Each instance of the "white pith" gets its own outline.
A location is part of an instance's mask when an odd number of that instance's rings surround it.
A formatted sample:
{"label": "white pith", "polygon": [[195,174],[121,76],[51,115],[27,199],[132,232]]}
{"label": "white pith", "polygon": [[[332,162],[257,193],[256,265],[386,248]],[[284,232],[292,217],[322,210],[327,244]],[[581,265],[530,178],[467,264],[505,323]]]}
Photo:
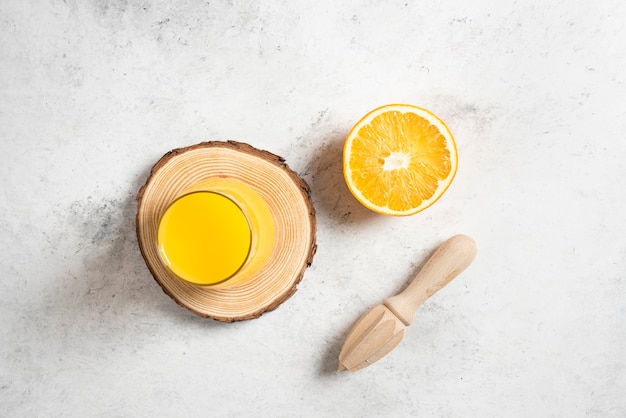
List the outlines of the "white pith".
{"label": "white pith", "polygon": [[411,158],[410,154],[406,153],[398,152],[392,152],[388,157],[384,158],[383,170],[388,171],[405,168],[408,168],[410,164]]}

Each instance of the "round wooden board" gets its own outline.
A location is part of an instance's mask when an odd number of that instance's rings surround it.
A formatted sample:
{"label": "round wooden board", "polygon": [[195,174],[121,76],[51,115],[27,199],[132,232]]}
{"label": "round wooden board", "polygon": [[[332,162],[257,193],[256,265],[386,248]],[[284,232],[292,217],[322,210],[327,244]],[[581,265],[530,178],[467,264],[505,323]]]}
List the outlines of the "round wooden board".
{"label": "round wooden board", "polygon": [[[282,158],[244,143],[213,141],[173,150],[164,155],[154,166],[146,182],[137,193],[138,207],[136,221],[138,242],[143,257],[152,275],[165,292],[180,305],[203,317],[209,317],[219,321],[230,322],[254,319],[276,308],[295,293],[307,267],[311,264],[316,248],[316,220],[309,187],[303,179],[290,169]],[[168,270],[159,257],[156,241],[159,220],[168,205],[183,191],[197,182],[214,177],[231,178],[244,182],[255,190],[265,199],[275,220],[276,240],[270,259],[256,277],[239,286],[227,289],[214,289],[189,284],[179,279]]]}

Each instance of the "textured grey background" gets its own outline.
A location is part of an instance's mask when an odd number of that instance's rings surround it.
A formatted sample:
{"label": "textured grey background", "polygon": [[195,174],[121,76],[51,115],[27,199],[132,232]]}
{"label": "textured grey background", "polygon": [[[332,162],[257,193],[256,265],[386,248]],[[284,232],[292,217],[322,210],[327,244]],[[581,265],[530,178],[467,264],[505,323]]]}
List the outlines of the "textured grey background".
{"label": "textured grey background", "polygon": [[[0,415],[9,417],[58,416],[243,416],[626,417],[626,194],[625,39],[626,3],[616,0],[587,3],[572,0],[550,1],[243,1],[4,0],[0,2],[0,374]],[[196,317],[170,300],[153,281],[139,253],[134,232],[135,196],[153,163],[169,149],[211,139],[243,141],[278,154],[311,185],[318,216],[318,252],[297,293],[278,309],[252,322],[224,324]],[[392,102],[409,102],[429,108],[445,120],[458,141],[460,167],[453,185],[436,205],[411,218],[386,218],[364,210],[347,191],[341,173],[341,145],[352,124],[373,107]],[[421,308],[401,345],[381,362],[354,374],[335,372],[338,352],[351,324],[369,307],[403,288],[439,242],[460,231],[476,238],[480,253],[471,267]]]}

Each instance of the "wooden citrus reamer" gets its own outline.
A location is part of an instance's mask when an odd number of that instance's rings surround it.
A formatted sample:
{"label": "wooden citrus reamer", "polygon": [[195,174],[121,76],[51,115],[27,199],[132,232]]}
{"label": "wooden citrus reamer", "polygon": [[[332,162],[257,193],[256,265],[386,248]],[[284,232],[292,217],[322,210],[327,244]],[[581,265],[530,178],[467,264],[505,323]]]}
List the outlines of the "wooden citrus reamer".
{"label": "wooden citrus reamer", "polygon": [[467,236],[458,234],[452,237],[443,243],[429,259],[409,285],[400,294],[386,299],[383,304],[373,307],[358,320],[349,333],[339,355],[339,371],[346,370],[354,371],[368,366],[383,357],[399,344],[403,337],[406,327],[411,324],[415,312],[422,303],[448,283],[471,264],[475,257],[477,249],[474,240]]}

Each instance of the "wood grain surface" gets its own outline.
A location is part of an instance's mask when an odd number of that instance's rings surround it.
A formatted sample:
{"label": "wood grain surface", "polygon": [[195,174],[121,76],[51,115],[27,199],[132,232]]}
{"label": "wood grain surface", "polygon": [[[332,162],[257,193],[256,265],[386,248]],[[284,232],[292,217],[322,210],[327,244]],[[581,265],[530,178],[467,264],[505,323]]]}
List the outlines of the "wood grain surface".
{"label": "wood grain surface", "polygon": [[[284,159],[267,151],[257,149],[247,144],[233,141],[211,141],[173,150],[167,153],[154,165],[146,182],[140,189],[137,196],[138,204],[136,219],[136,228],[139,246],[143,257],[151,273],[166,294],[179,304],[199,315],[224,322],[230,322],[254,319],[276,308],[295,293],[307,267],[311,264],[316,248],[316,218],[308,184],[285,163]],[[276,239],[272,253],[264,268],[252,279],[234,288],[221,289],[192,285],[181,280],[171,273],[160,259],[156,243],[159,219],[169,204],[185,190],[196,183],[214,177],[232,178],[243,182],[258,192],[268,205],[275,221]]]}

